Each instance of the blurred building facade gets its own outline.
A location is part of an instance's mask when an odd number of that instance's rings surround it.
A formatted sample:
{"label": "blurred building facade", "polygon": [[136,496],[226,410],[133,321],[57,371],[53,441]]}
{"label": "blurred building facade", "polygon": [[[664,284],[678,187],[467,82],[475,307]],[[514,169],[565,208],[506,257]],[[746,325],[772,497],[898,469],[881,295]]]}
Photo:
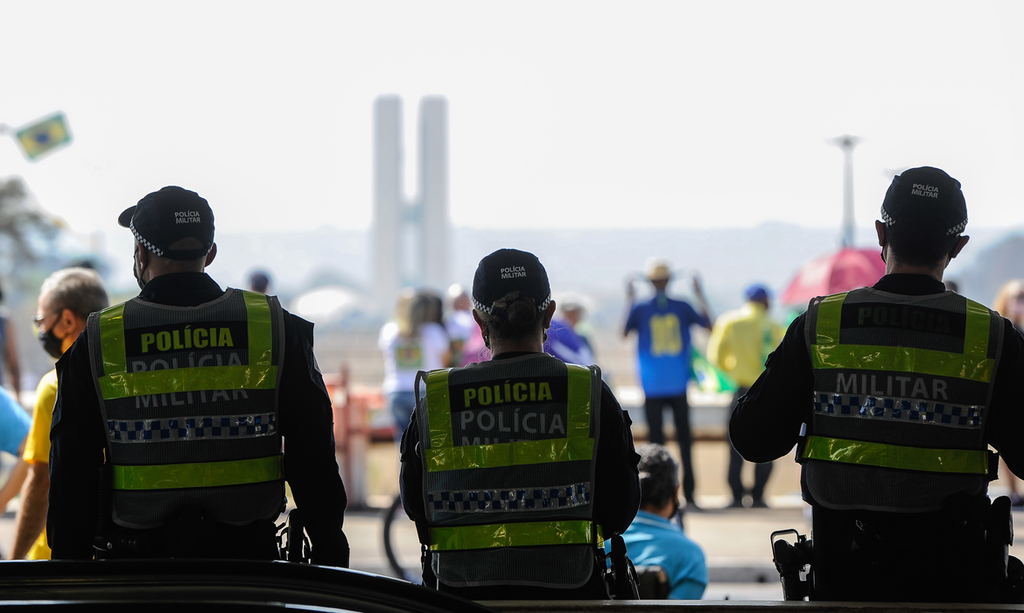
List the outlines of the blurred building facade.
{"label": "blurred building facade", "polygon": [[404,192],[403,171],[402,99],[396,96],[382,96],[376,100],[374,110],[374,199],[372,283],[376,309],[390,310],[403,287],[420,287],[445,288],[451,282],[450,227],[448,196],[448,148],[447,101],[442,97],[424,97],[419,104],[418,165],[418,184],[415,197],[407,199]]}

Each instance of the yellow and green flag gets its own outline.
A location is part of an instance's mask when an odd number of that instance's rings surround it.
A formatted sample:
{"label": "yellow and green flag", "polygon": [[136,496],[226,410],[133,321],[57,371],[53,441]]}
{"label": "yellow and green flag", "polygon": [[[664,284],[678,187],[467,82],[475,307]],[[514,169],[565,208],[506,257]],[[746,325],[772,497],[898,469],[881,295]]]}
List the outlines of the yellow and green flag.
{"label": "yellow and green flag", "polygon": [[696,348],[691,348],[690,377],[697,381],[700,389],[705,392],[718,393],[733,393],[738,389],[738,385],[726,373],[706,359]]}
{"label": "yellow and green flag", "polygon": [[18,129],[15,135],[25,154],[31,160],[35,160],[45,154],[70,142],[71,136],[63,113],[57,113],[51,116]]}

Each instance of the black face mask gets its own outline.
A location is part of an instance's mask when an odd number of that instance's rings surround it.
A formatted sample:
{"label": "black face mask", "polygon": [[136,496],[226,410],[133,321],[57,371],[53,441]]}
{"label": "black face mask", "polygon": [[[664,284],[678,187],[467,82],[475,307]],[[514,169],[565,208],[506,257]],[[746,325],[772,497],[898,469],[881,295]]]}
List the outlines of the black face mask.
{"label": "black face mask", "polygon": [[55,359],[59,359],[63,353],[62,347],[63,339],[58,339],[54,334],[51,328],[47,330],[38,332],[37,337],[46,352]]}

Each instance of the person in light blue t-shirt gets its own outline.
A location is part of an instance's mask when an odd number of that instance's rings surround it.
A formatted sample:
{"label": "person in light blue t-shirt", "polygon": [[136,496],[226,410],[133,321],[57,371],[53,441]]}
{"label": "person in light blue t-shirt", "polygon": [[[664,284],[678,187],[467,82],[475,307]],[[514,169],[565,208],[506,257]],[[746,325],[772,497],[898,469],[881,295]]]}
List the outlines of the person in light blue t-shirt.
{"label": "person in light blue t-shirt", "polygon": [[28,473],[28,465],[22,457],[23,445],[30,428],[31,417],[5,388],[0,388],[0,450],[15,456],[16,461],[0,491],[0,514],[3,513],[11,499],[19,493]]}
{"label": "person in light blue t-shirt", "polygon": [[710,318],[699,280],[694,276],[693,289],[702,309],[699,314],[689,303],[668,297],[667,288],[672,276],[669,263],[662,259],[652,259],[647,266],[646,276],[655,290],[655,295],[647,301],[632,304],[634,295],[632,281],[627,285],[627,297],[631,306],[624,329],[624,338],[635,330],[638,336],[637,348],[639,373],[645,397],[645,411],[648,428],[648,441],[664,445],[663,413],[666,406],[672,409],[683,470],[682,490],[688,507],[696,509],[694,498],[695,483],[693,474],[689,410],[686,393],[689,378],[691,350],[690,327],[696,325],[711,330]]}
{"label": "person in light blue t-shirt", "polygon": [[20,457],[20,448],[28,432],[31,421],[31,417],[6,389],[0,388],[0,450],[5,451],[10,454]]}
{"label": "person in light blue t-shirt", "polygon": [[681,525],[673,520],[677,515],[679,507],[679,493],[678,470],[675,462],[664,446],[646,442],[637,448],[641,458],[638,468],[640,472],[642,499],[641,507],[631,525],[623,535],[629,557],[635,565],[650,565],[662,567],[668,575],[670,585],[669,600],[696,600],[702,597],[708,582],[708,571],[703,550],[685,535]]}

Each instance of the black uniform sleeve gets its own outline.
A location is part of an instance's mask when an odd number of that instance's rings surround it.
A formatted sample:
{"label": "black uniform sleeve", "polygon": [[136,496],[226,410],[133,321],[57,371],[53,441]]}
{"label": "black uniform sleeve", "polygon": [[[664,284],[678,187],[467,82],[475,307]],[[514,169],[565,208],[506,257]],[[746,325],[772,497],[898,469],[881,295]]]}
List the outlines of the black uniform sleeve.
{"label": "black uniform sleeve", "polygon": [[102,423],[102,416],[90,365],[87,332],[83,332],[74,344],[57,363],[58,389],[51,426],[50,483],[47,523],[47,536],[53,559],[90,559],[94,556],[93,537],[97,535],[98,519],[106,521],[109,516],[109,509],[101,507],[101,477],[106,437]]}
{"label": "black uniform sleeve", "polygon": [[418,419],[415,412],[401,439],[400,491],[404,509],[407,514],[416,524],[421,543],[426,544],[427,531],[425,501],[423,489],[423,463],[418,447],[419,441]]}
{"label": "black uniform sleeve", "polygon": [[279,423],[285,446],[285,475],[298,508],[302,511],[311,542],[313,564],[348,566],[349,547],[342,529],[347,497],[337,464],[331,401],[313,354],[313,324],[286,312],[286,346],[279,395]]}
{"label": "black uniform sleeve", "polygon": [[640,504],[640,484],[637,466],[640,458],[635,449],[631,431],[631,421],[628,415],[621,407],[608,386],[602,383],[600,436],[598,440],[594,502],[594,518],[602,527],[606,537],[625,532],[635,516]]}
{"label": "black uniform sleeve", "polygon": [[1024,376],[1024,336],[1008,321],[1004,321],[1004,345],[994,383],[986,425],[986,441],[999,451],[1008,468],[1019,477],[1024,478],[1024,412],[1021,408],[1019,385]]}
{"label": "black uniform sleeve", "polygon": [[800,315],[791,324],[778,348],[768,357],[764,371],[746,394],[740,399],[731,416],[729,428],[730,439],[734,447],[746,460],[754,462],[768,462],[787,454],[799,440],[800,426],[809,419],[814,389],[814,378],[809,355],[804,341],[805,315]]}

